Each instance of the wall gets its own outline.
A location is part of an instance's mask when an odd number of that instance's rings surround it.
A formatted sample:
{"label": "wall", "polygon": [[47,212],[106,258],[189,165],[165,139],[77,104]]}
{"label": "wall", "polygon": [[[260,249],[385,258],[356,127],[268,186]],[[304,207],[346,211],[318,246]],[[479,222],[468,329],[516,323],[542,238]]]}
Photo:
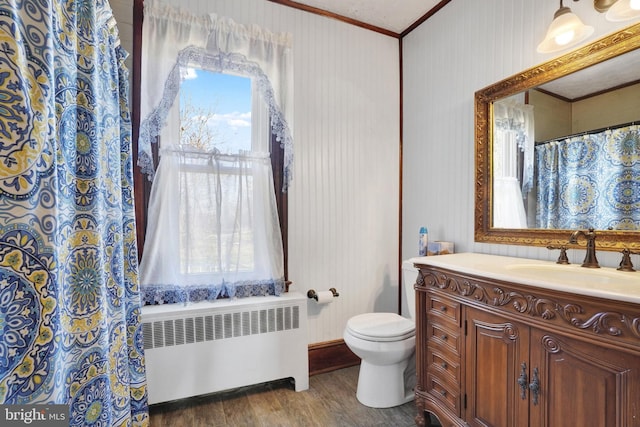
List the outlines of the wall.
{"label": "wall", "polygon": [[[310,344],[341,338],[347,318],[365,311],[395,311],[397,304],[398,268],[398,158],[399,110],[398,40],[356,27],[261,0],[205,0],[194,3],[196,10],[205,8],[243,23],[255,23],[273,31],[290,31],[294,38],[296,155],[293,185],[289,197],[289,271],[295,290],[326,289],[335,285],[342,295],[332,304],[321,309],[309,303]],[[552,0],[494,0],[472,1],[453,0],[403,40],[404,92],[402,260],[416,255],[419,226],[428,225],[431,240],[454,240],[457,252],[470,251],[554,260],[558,254],[534,247],[474,243],[474,148],[473,95],[478,90],[552,57],[534,52],[559,4]],[[586,23],[597,27],[591,40],[628,24],[611,24],[593,10],[589,0],[568,4]],[[125,46],[131,21],[132,0],[112,0]],[[599,253],[600,264],[614,266],[620,261],[618,253]],[[581,262],[585,252],[571,249],[569,255],[572,262]]]}
{"label": "wall", "polygon": [[112,9],[118,25],[117,25],[120,38],[121,44],[130,54],[125,62],[129,70],[132,70],[133,62],[133,0],[109,0],[109,3]]}
{"label": "wall", "polygon": [[570,102],[558,98],[536,90],[531,90],[529,93],[529,104],[534,105],[535,129],[535,139],[537,142],[549,140],[574,133],[572,129],[572,107]]}
{"label": "wall", "polygon": [[[487,244],[474,242],[474,92],[553,57],[536,53],[536,46],[542,40],[559,2],[552,0],[500,0],[468,1],[454,0],[403,39],[403,80],[404,96],[402,258],[416,256],[418,230],[421,225],[429,226],[431,240],[454,240],[457,252],[476,252],[555,260],[558,254],[539,247]],[[630,23],[608,23],[603,16],[594,11],[590,1],[564,2],[587,24],[595,27],[595,33],[587,43]],[[597,257],[604,266],[618,266],[620,253],[600,252]],[[584,250],[569,250],[571,262],[582,262]]]}
{"label": "wall", "polygon": [[[614,91],[608,92],[597,97],[589,98],[576,102],[573,108],[573,124],[574,132],[581,132],[590,129],[599,128],[637,121],[640,116],[640,104],[637,99],[640,99],[640,83]],[[604,109],[600,107],[603,103],[613,107]]]}
{"label": "wall", "polygon": [[[294,127],[295,153],[293,182],[289,194],[289,275],[295,290],[305,293],[308,289],[325,290],[335,286],[341,295],[332,304],[320,307],[309,301],[309,343],[316,343],[340,339],[347,319],[356,314],[371,311],[396,311],[398,305],[399,175],[399,43],[396,39],[334,20],[261,0],[173,0],[168,2],[201,13],[214,12],[243,24],[255,24],[274,32],[286,31],[293,34],[295,110]],[[117,17],[121,31],[132,21],[124,9]],[[113,4],[120,2],[132,4],[131,0],[112,0]]]}
{"label": "wall", "polygon": [[[529,104],[534,105],[535,119],[535,133],[536,141],[540,142],[573,134],[622,124],[637,121],[640,116],[640,105],[638,101],[640,92],[640,84],[636,84],[571,103],[535,90],[529,92]],[[601,108],[604,104],[608,108]]]}

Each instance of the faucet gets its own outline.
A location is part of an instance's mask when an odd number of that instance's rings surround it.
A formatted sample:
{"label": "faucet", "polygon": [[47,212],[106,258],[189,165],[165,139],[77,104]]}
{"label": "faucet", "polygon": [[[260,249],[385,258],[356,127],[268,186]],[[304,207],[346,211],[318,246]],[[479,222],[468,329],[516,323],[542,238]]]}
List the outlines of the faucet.
{"label": "faucet", "polygon": [[570,264],[569,260],[566,253],[567,247],[564,245],[558,247],[550,245],[546,247],[548,248],[546,249],[553,250],[558,249],[560,250],[560,254],[557,261],[555,262],[558,264]]}
{"label": "faucet", "polygon": [[617,270],[623,271],[627,271],[632,272],[636,271],[633,267],[633,266],[630,255],[633,254],[640,254],[640,252],[636,252],[632,251],[625,247],[622,251],[623,257],[621,261]]}
{"label": "faucet", "polygon": [[587,240],[586,253],[585,257],[581,266],[589,268],[600,268],[598,261],[596,257],[596,246],[595,244],[596,234],[593,228],[589,228],[587,232],[583,230],[577,230],[572,233],[569,239],[569,243],[574,244],[578,243],[578,238],[581,236]]}
{"label": "faucet", "polygon": [[630,256],[632,252],[627,248],[624,248],[622,252],[623,256],[622,260],[621,261],[617,270],[624,271],[631,271],[631,272],[635,271]]}

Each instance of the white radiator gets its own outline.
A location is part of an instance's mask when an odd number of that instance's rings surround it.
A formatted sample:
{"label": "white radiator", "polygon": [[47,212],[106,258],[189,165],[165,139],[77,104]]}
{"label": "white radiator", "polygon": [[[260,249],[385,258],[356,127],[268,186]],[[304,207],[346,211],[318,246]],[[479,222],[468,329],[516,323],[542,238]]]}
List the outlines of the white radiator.
{"label": "white radiator", "polygon": [[149,404],[163,402],[291,377],[295,382],[295,391],[308,390],[309,382],[308,367],[307,298],[300,293],[290,292],[277,297],[273,296],[253,297],[188,304],[174,304],[142,307],[142,315]]}

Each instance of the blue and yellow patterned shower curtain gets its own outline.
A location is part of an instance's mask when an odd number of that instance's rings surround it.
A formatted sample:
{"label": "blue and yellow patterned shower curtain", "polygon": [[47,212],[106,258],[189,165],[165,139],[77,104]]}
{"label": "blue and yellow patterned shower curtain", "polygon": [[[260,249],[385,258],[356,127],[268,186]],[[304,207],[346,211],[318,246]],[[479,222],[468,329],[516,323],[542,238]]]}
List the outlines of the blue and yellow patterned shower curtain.
{"label": "blue and yellow patterned shower curtain", "polygon": [[624,230],[640,230],[640,126],[632,125],[549,142],[536,147],[537,185],[537,201],[536,224],[537,228],[571,229],[586,228]]}
{"label": "blue and yellow patterned shower curtain", "polygon": [[132,183],[131,128],[128,106],[128,74],[111,10],[106,0],[38,1],[0,0],[0,404],[69,404],[70,426],[148,425],[145,376],[140,319],[140,303]]}

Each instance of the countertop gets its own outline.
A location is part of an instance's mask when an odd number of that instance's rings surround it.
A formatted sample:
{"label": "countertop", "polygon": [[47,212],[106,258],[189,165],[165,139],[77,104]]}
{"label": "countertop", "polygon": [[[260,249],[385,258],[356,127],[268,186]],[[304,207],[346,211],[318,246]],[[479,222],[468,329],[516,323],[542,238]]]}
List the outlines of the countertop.
{"label": "countertop", "polygon": [[422,265],[438,267],[467,274],[554,290],[640,304],[640,271],[631,272],[619,271],[614,268],[605,267],[599,268],[586,268],[576,264],[563,265],[550,261],[475,253],[459,253],[453,254],[419,257],[409,259],[418,268]]}

